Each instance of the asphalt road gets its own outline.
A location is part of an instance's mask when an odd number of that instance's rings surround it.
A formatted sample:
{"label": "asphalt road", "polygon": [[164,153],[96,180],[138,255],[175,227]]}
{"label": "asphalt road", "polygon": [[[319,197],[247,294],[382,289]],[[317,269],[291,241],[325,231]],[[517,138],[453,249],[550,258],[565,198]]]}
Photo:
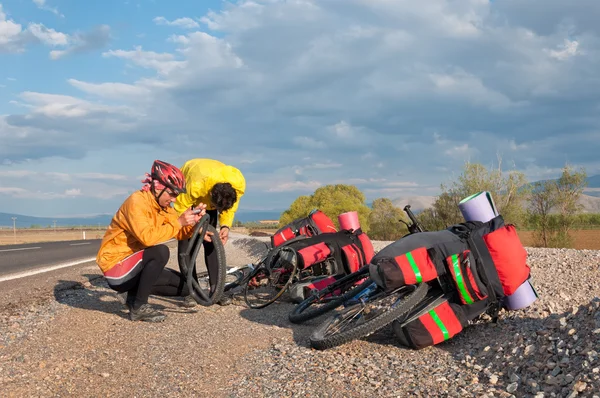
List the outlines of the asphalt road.
{"label": "asphalt road", "polygon": [[30,271],[58,264],[67,263],[90,258],[95,257],[99,249],[101,241],[99,238],[92,240],[63,241],[57,242],[45,242],[17,245],[12,245],[0,246],[0,276]]}

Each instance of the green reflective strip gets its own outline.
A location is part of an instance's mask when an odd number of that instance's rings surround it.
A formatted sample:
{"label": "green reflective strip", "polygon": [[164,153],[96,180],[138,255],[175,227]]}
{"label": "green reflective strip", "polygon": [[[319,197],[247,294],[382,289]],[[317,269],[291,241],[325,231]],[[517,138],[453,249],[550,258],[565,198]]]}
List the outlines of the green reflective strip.
{"label": "green reflective strip", "polygon": [[451,256],[451,258],[454,272],[459,291],[464,300],[467,304],[472,304],[473,300],[467,290],[465,284],[463,276],[461,272],[457,254]]}
{"label": "green reflective strip", "polygon": [[411,253],[409,252],[405,254],[407,255],[406,256],[412,269],[415,274],[417,283],[421,283],[422,281],[422,276],[418,267]]}
{"label": "green reflective strip", "polygon": [[436,313],[434,309],[432,309],[429,313],[429,314],[433,319],[442,332],[444,337],[444,340],[447,340],[449,337],[449,333],[447,329],[441,320]]}

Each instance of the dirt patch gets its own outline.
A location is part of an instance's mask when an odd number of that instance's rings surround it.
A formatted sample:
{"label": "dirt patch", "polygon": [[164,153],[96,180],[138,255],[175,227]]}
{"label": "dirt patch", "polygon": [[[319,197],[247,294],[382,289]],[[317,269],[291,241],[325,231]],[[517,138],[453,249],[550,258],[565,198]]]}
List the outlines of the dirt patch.
{"label": "dirt patch", "polygon": [[[574,249],[583,250],[581,249],[596,250],[600,250],[600,230],[576,230],[572,231],[571,235],[574,239]],[[531,231],[518,231],[518,234],[524,246],[529,247],[533,246],[534,240],[533,236],[535,232]]]}

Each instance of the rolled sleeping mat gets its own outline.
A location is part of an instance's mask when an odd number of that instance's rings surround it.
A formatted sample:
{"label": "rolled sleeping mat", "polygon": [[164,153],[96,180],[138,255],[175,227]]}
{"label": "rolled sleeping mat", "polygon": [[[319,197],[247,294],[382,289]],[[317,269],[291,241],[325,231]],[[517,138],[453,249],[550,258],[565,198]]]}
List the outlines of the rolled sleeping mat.
{"label": "rolled sleeping mat", "polygon": [[459,208],[466,222],[467,221],[477,221],[486,222],[494,218],[499,214],[497,210],[491,194],[487,191],[482,191],[465,198],[459,202]]}
{"label": "rolled sleeping mat", "polygon": [[[492,197],[488,191],[482,191],[465,198],[459,202],[459,208],[466,222],[467,221],[477,221],[486,222],[498,216],[498,212]],[[504,307],[509,310],[517,310],[527,307],[537,300],[538,296],[529,280],[526,280],[513,294],[505,297],[504,303]]]}
{"label": "rolled sleeping mat", "polygon": [[529,306],[536,301],[538,297],[537,293],[531,284],[529,280],[526,280],[513,294],[505,297],[504,302],[504,307],[509,310],[517,310],[522,309]]}
{"label": "rolled sleeping mat", "polygon": [[346,212],[338,215],[338,219],[341,229],[348,230],[358,230],[360,227],[360,225],[357,211]]}

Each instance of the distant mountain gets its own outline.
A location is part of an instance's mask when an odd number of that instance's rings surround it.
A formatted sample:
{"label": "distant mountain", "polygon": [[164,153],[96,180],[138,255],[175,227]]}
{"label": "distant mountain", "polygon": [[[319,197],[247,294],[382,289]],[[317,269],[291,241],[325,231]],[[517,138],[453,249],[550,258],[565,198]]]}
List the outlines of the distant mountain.
{"label": "distant mountain", "polygon": [[13,222],[12,217],[16,217],[15,224],[17,228],[29,228],[33,226],[45,227],[57,225],[55,227],[82,226],[107,226],[110,222],[112,215],[105,214],[83,217],[37,217],[18,214],[0,213],[0,227],[13,227]]}
{"label": "distant mountain", "polygon": [[[595,197],[600,197],[600,175],[596,175],[587,177],[587,187],[583,190],[584,194]],[[541,180],[532,182],[526,185],[530,187],[534,184],[539,182],[542,183],[548,181],[555,181],[558,179],[548,179],[546,180]]]}
{"label": "distant mountain", "polygon": [[403,197],[397,198],[392,200],[393,205],[401,209],[403,209],[409,203],[412,211],[416,214],[432,206],[436,199],[436,197],[432,196],[409,196],[407,197]]}
{"label": "distant mountain", "polygon": [[[87,226],[107,226],[111,221],[113,214],[103,214],[91,216],[71,217],[38,217],[19,214],[4,213],[0,213],[0,227],[4,228],[8,227],[13,228],[13,222],[12,217],[16,217],[15,224],[17,228],[28,228],[35,226],[44,228],[56,225],[56,227]],[[235,220],[239,220],[243,223],[264,220],[278,220],[282,211],[270,210],[263,211],[245,210],[241,210],[236,213]]]}

